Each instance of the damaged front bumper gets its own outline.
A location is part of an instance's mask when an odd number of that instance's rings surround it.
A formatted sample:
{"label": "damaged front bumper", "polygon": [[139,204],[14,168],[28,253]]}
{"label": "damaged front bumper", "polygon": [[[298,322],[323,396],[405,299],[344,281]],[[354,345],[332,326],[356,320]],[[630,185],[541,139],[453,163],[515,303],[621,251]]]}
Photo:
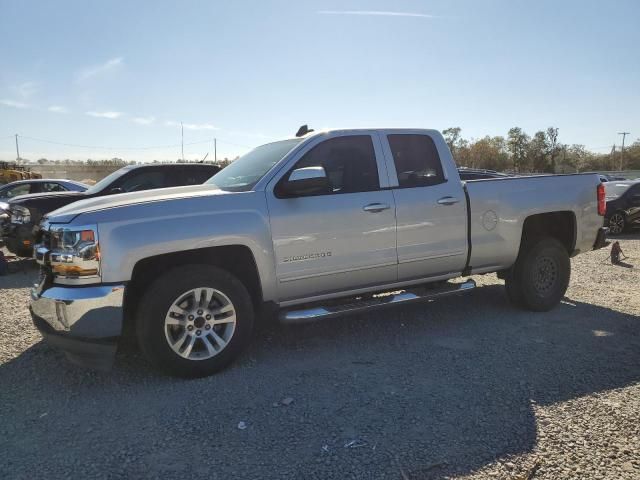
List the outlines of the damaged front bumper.
{"label": "damaged front bumper", "polygon": [[65,287],[50,285],[44,280],[31,291],[30,310],[34,324],[49,344],[64,351],[69,360],[77,364],[91,368],[105,370],[111,367],[116,353],[118,336],[122,333],[123,317],[124,285],[104,285],[73,287]]}

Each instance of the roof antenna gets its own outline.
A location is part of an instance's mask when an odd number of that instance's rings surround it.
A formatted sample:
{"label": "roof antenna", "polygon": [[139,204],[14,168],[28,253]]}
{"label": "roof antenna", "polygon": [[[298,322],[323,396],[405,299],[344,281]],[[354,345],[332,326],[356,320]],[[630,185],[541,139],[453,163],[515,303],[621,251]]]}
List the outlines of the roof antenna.
{"label": "roof antenna", "polygon": [[296,134],[296,137],[301,137],[305,135],[314,131],[314,129],[309,129],[307,124],[303,124],[298,130]]}

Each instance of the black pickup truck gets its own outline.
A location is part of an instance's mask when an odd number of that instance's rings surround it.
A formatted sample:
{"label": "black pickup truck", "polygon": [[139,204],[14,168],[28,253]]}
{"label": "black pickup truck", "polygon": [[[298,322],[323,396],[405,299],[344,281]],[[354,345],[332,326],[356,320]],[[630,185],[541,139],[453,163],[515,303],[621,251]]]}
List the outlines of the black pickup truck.
{"label": "black pickup truck", "polygon": [[106,177],[84,192],[60,192],[24,195],[13,198],[9,203],[10,221],[5,223],[2,229],[2,236],[5,244],[9,251],[19,256],[31,256],[34,238],[33,231],[45,214],[77,201],[101,196],[161,188],[202,184],[220,170],[219,166],[200,163],[171,163],[127,166],[116,171]]}

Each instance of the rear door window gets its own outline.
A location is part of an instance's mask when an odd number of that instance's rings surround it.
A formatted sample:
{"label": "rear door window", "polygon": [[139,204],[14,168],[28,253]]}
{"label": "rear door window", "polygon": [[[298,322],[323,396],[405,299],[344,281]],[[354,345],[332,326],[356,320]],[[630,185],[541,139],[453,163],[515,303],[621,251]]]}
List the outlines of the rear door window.
{"label": "rear door window", "polygon": [[399,188],[408,188],[437,185],[445,182],[442,166],[437,149],[431,137],[417,134],[392,134],[387,136],[398,177]]}
{"label": "rear door window", "polygon": [[214,175],[212,168],[203,167],[197,166],[199,167],[182,168],[179,178],[177,178],[178,183],[175,185],[199,185],[205,182]]}
{"label": "rear door window", "polygon": [[44,182],[40,184],[41,190],[43,192],[56,192],[67,191],[67,188],[58,183],[52,182]]}
{"label": "rear door window", "polygon": [[138,171],[135,171],[121,179],[118,185],[113,186],[118,187],[124,192],[131,192],[162,188],[168,186],[167,182],[165,178],[165,173],[160,169],[155,169],[145,168]]}

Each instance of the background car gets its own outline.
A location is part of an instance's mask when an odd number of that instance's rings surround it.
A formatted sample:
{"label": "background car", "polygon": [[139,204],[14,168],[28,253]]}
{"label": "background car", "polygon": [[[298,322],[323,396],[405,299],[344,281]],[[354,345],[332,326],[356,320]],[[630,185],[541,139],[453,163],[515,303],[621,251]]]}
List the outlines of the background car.
{"label": "background car", "polygon": [[31,194],[12,198],[9,202],[10,219],[2,227],[2,236],[7,249],[18,256],[31,256],[34,239],[34,227],[38,225],[43,216],[52,211],[77,201],[101,196],[162,188],[202,184],[220,170],[219,166],[211,164],[193,163],[173,163],[169,164],[152,164],[127,166],[114,172],[83,192],[52,192]]}
{"label": "background car", "polygon": [[9,208],[8,203],[1,201],[0,202],[0,229],[4,223],[9,220]]}
{"label": "background car", "polygon": [[90,187],[82,183],[70,180],[60,179],[31,179],[29,180],[21,180],[13,182],[0,186],[0,201],[4,201],[21,195],[39,193],[45,193],[63,191],[77,191],[81,192],[86,190]]}
{"label": "background car", "polygon": [[605,217],[605,225],[609,227],[610,233],[616,235],[621,233],[630,227],[640,225],[640,181],[611,181],[604,184],[606,193],[607,207]]}
{"label": "background car", "polygon": [[27,194],[56,192],[61,191],[76,191],[81,192],[87,190],[89,186],[80,182],[62,179],[31,179],[29,180],[21,180],[13,182],[0,186],[0,227],[9,220],[9,200],[15,197]]}

